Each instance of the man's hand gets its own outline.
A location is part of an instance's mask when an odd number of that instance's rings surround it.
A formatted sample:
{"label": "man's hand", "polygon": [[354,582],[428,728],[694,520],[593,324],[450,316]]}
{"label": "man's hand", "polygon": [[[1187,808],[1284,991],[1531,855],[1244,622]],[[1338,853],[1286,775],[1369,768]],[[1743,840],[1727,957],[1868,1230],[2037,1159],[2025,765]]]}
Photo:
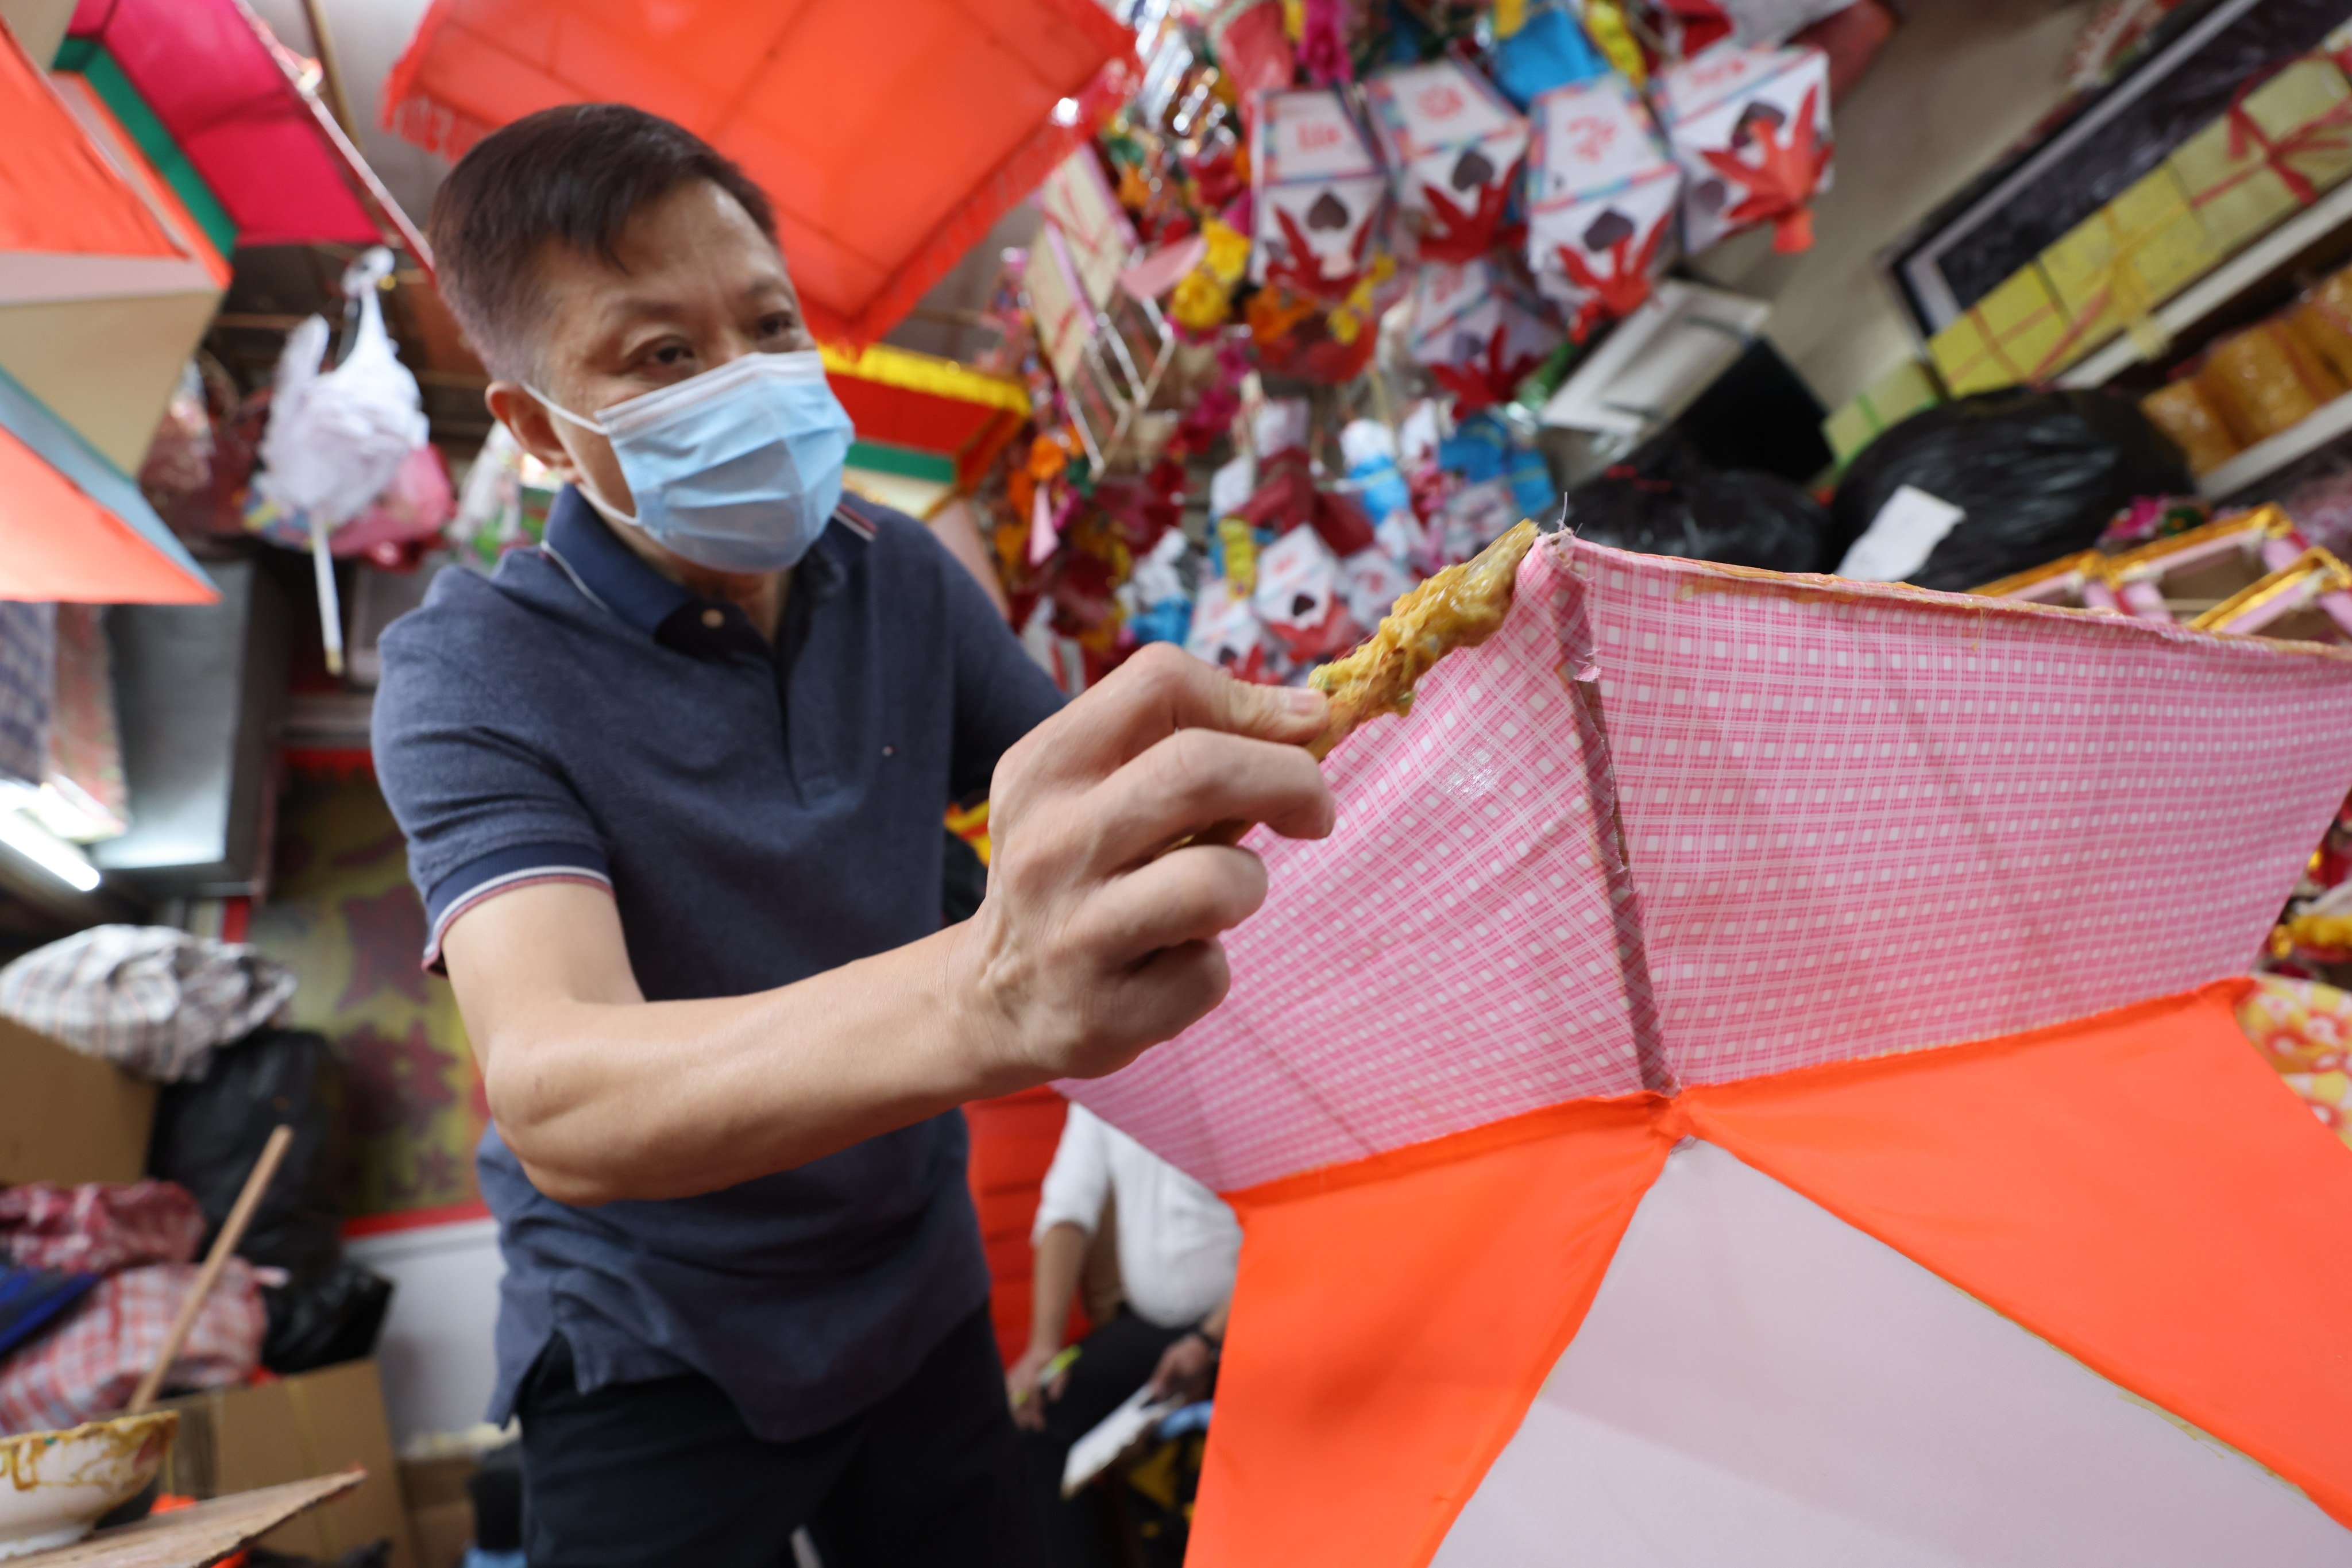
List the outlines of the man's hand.
{"label": "man's hand", "polygon": [[971,1100],[1015,1091],[1060,1077],[1106,1074],[1181,1029],[1222,1000],[1229,979],[1217,935],[1259,907],[1266,875],[1254,853],[1221,845],[1170,846],[1225,820],[1262,821],[1292,837],[1321,837],[1331,826],[1332,801],[1303,742],[1321,731],[1324,700],[1317,693],[1246,686],[1161,644],[1144,650],[1010,751],[997,768],[991,816],[997,844],[987,900],[973,919],[893,950],[751,996],[647,1002],[633,971],[618,906],[604,889],[569,883],[526,885],[474,904],[452,921],[442,946],[499,1131],[541,1192],[572,1205],[688,1196],[793,1167]]}
{"label": "man's hand", "polygon": [[1045,1406],[1047,1402],[1059,1399],[1067,1384],[1068,1366],[1057,1368],[1050,1378],[1043,1375],[1047,1365],[1060,1353],[1056,1348],[1032,1345],[1005,1373],[1008,1400],[1015,1424],[1031,1430],[1042,1430],[1045,1421]]}
{"label": "man's hand", "polygon": [[1206,1389],[1210,1374],[1218,1358],[1215,1351],[1199,1331],[1189,1332],[1166,1348],[1149,1383],[1150,1396],[1153,1401],[1177,1396],[1191,1401],[1198,1398]]}
{"label": "man's hand", "polygon": [[1320,837],[1330,830],[1334,807],[1318,765],[1302,748],[1324,725],[1325,700],[1315,691],[1247,685],[1164,644],[1152,644],[1006,753],[993,777],[991,820],[995,847],[986,902],[957,932],[947,984],[971,1040],[1009,1084],[1109,1073],[1199,1018],[1224,997],[1230,977],[1218,935],[1255,911],[1266,895],[1265,871],[1255,853],[1218,844],[1172,845],[1224,820],[1261,822],[1291,837]]}

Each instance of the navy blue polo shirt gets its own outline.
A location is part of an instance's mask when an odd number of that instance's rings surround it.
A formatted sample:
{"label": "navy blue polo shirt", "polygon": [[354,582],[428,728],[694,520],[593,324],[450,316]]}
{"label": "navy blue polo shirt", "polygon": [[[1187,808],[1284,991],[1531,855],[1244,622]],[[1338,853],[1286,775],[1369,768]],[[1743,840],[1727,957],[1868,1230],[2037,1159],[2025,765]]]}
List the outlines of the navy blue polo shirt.
{"label": "navy blue polo shirt", "polygon": [[[944,809],[986,788],[997,757],[1061,701],[971,577],[917,521],[849,500],[794,572],[772,647],[735,606],[704,600],[650,569],[569,489],[553,507],[542,548],[510,554],[490,577],[448,569],[383,638],[373,753],[431,921],[430,964],[451,920],[481,900],[541,880],[585,881],[611,890],[637,982],[648,1001],[737,995],[779,986],[918,939],[940,928]],[[553,1332],[568,1340],[583,1389],[696,1371],[719,1383],[761,1437],[785,1440],[835,1426],[887,1394],[987,1296],[988,1281],[967,1184],[961,1113],[950,1111],[787,1171],[698,1197],[572,1207],[538,1192],[492,1126],[478,1152],[481,1189],[499,1222],[505,1263],[493,1420],[508,1416],[520,1383]]]}

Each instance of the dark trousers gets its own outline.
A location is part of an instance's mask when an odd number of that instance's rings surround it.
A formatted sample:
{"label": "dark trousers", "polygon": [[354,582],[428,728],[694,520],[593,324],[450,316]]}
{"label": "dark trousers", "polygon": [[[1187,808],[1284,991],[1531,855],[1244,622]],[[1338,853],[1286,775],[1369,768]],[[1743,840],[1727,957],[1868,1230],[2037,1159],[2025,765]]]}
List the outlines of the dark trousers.
{"label": "dark trousers", "polygon": [[906,1384],[858,1416],[814,1436],[776,1444],[752,1436],[719,1385],[697,1374],[578,1392],[570,1352],[559,1337],[530,1375],[520,1404],[529,1561],[532,1568],[791,1568],[793,1531],[805,1525],[826,1568],[908,1568],[929,1563],[1028,1568],[1038,1561],[1033,1510],[1023,1489],[1021,1453],[1006,1406],[1002,1366],[984,1309],[954,1329]]}
{"label": "dark trousers", "polygon": [[1151,1377],[1165,1350],[1189,1330],[1160,1328],[1124,1310],[1080,1341],[1080,1354],[1071,1367],[1062,1398],[1046,1404],[1044,1432],[1021,1432],[1032,1494],[1036,1501],[1050,1568],[1106,1568],[1122,1562],[1107,1499],[1099,1486],[1089,1486],[1066,1501],[1060,1497],[1060,1482],[1069,1448]]}

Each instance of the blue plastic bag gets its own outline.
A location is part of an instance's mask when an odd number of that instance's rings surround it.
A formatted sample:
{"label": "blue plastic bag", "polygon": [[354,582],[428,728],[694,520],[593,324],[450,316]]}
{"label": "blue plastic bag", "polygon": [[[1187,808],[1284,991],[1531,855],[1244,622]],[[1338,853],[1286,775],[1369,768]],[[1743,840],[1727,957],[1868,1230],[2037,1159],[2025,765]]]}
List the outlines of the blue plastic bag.
{"label": "blue plastic bag", "polygon": [[1493,74],[1500,89],[1523,111],[1539,93],[1600,77],[1611,68],[1587,37],[1576,17],[1565,9],[1546,5],[1532,9],[1521,29],[1496,44]]}

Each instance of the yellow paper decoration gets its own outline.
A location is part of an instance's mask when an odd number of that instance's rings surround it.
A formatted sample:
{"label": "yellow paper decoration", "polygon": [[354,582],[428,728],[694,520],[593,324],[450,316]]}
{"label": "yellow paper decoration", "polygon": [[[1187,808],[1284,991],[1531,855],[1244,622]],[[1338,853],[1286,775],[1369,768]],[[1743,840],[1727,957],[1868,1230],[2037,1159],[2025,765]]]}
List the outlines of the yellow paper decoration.
{"label": "yellow paper decoration", "polygon": [[1646,87],[1646,67],[1643,53],[1625,18],[1622,0],[1588,0],[1581,18],[1586,34],[1614,70],[1638,89]]}
{"label": "yellow paper decoration", "polygon": [[1218,522],[1218,532],[1222,543],[1226,579],[1234,593],[1246,595],[1255,590],[1255,546],[1254,534],[1247,521],[1238,517],[1226,517]]}

